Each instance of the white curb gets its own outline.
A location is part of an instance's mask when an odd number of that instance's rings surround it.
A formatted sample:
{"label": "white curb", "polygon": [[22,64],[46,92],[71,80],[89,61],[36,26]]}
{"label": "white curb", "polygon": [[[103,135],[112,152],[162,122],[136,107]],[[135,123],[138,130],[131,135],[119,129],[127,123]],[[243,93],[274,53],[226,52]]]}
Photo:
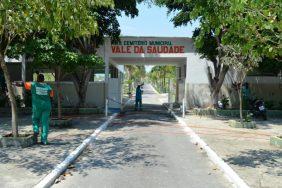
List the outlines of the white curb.
{"label": "white curb", "polygon": [[99,134],[104,130],[105,130],[108,125],[116,118],[118,114],[116,113],[115,113],[105,122],[98,128],[94,131],[94,133],[84,140],[81,145],[77,147],[74,151],[71,152],[65,160],[55,167],[56,168],[52,171],[46,176],[36,185],[35,184],[34,188],[44,188],[51,187],[55,181],[67,168],[83,151],[94,139],[96,139]]}
{"label": "white curb", "polygon": [[183,128],[186,133],[191,137],[191,142],[198,145],[201,148],[206,152],[209,158],[213,163],[217,165],[227,178],[236,188],[249,188],[249,187],[230,166],[221,159],[205,142],[189,127],[187,125],[185,121],[179,117],[170,109],[168,109],[169,113],[171,113],[174,117],[180,124]]}

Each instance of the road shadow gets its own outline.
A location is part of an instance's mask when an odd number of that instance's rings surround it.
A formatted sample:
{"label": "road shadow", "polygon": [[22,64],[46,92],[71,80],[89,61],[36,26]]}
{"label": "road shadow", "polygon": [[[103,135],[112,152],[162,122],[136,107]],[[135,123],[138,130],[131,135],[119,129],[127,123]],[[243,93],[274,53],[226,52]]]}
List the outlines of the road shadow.
{"label": "road shadow", "polygon": [[[10,164],[15,165],[15,170],[18,168],[22,168],[39,176],[47,174],[50,171],[58,164],[86,138],[91,133],[99,126],[104,119],[96,121],[94,117],[83,117],[85,118],[75,119],[73,127],[66,129],[50,129],[50,139],[51,145],[45,146],[38,145],[28,148],[0,148],[0,164]],[[85,173],[86,176],[88,172],[84,169],[99,168],[120,168],[125,165],[132,165],[141,164],[147,166],[151,166],[162,165],[159,159],[163,157],[152,152],[154,146],[138,142],[133,138],[128,138],[122,136],[118,137],[109,137],[103,140],[96,140],[84,153],[82,157],[80,157],[77,163],[84,158],[84,154],[91,161],[81,168],[81,173]],[[136,112],[131,109],[124,114],[118,117],[117,122],[121,124],[114,124],[108,127],[107,131],[113,132],[125,127],[130,127],[137,126],[141,127],[152,126],[152,121],[154,121],[154,125],[159,125],[174,121],[164,110],[160,105],[146,105],[142,112]],[[83,131],[83,134],[68,134],[71,130],[74,131],[77,129]],[[31,122],[29,118],[24,126],[28,126],[31,127]],[[124,121],[126,117],[128,121]],[[93,145],[97,147],[92,148]],[[56,135],[51,137],[52,134]],[[131,116],[129,118],[125,116]]]}
{"label": "road shadow", "polygon": [[145,105],[146,109],[145,107],[142,111],[135,111],[134,109],[128,108],[123,112],[125,113],[120,114],[115,121],[108,126],[107,131],[116,131],[120,129],[127,128],[127,130],[131,130],[136,128],[156,126],[163,126],[161,127],[171,126],[178,123],[170,114],[166,112],[166,111],[162,106],[158,105]]}
{"label": "road shadow", "polygon": [[85,176],[94,169],[118,169],[126,167],[132,167],[138,165],[148,167],[161,166],[165,166],[164,156],[160,155],[153,144],[149,144],[135,136],[124,134],[126,132],[135,131],[133,132],[139,131],[139,128],[143,128],[157,126],[171,126],[171,122],[177,122],[172,118],[169,115],[161,105],[144,105],[143,111],[134,111],[134,108],[130,107],[126,109],[124,113],[120,114],[107,128],[104,132],[104,136],[93,142],[83,153],[74,164],[75,167],[68,172],[74,171]]}
{"label": "road shadow", "polygon": [[78,159],[75,164],[75,168],[73,170],[84,176],[88,175],[89,170],[98,169],[116,169],[123,168],[127,166],[132,167],[136,165],[149,166],[164,166],[164,163],[161,162],[164,157],[160,155],[155,152],[155,146],[139,142],[136,138],[116,137],[111,136],[104,139],[99,140],[95,140],[83,153]]}
{"label": "road shadow", "polygon": [[[102,115],[89,115],[87,116],[82,116],[74,117],[68,116],[68,118],[72,118],[72,125],[68,127],[64,128],[60,128],[51,126],[49,128],[49,135],[53,132],[57,132],[66,131],[70,129],[85,130],[92,130],[96,128],[104,121],[108,119]],[[19,119],[19,133],[28,132],[32,131],[32,123],[31,116],[24,116]],[[11,118],[9,117],[7,118],[1,118],[0,121],[0,135],[11,133],[11,128],[12,130],[11,123]]]}
{"label": "road shadow", "polygon": [[51,170],[71,152],[76,147],[80,144],[81,140],[86,137],[81,135],[71,139],[71,143],[66,139],[60,138],[62,139],[54,139],[49,143],[51,144],[46,146],[40,145],[36,145],[32,147],[26,148],[1,148],[0,153],[0,164],[10,164],[15,165],[16,168],[23,168],[39,176],[45,174]]}
{"label": "road shadow", "polygon": [[[15,166],[14,171],[18,168],[22,168],[39,176],[46,174],[54,168],[58,164],[66,158],[76,147],[80,145],[82,141],[90,135],[98,127],[104,122],[104,118],[96,118],[96,116],[88,116],[90,117],[79,118],[75,118],[74,125],[70,128],[59,129],[50,127],[49,140],[50,144],[46,146],[40,145],[35,145],[31,147],[25,148],[0,148],[0,164],[9,164]],[[30,127],[30,130],[32,130],[29,120],[24,125]],[[1,126],[0,129],[3,132],[8,131]]]}
{"label": "road shadow", "polygon": [[[2,134],[6,134],[11,132],[12,129],[11,124],[11,117],[1,117],[0,120],[0,135]],[[19,131],[26,130],[31,130],[31,126],[32,122],[31,120],[31,116],[24,116],[19,119]]]}
{"label": "road shadow", "polygon": [[[282,150],[265,150],[262,149],[258,150],[249,150],[238,153],[238,155],[229,157],[225,159],[225,161],[233,165],[239,166],[242,167],[247,167],[256,168],[260,166],[262,166],[266,167],[271,170],[269,173],[274,173],[279,176],[282,176]],[[277,172],[275,169],[279,169],[281,170]]]}
{"label": "road shadow", "polygon": [[[144,119],[155,120],[159,120],[164,121],[169,120],[173,120],[173,117],[168,113],[166,108],[162,105],[154,104],[144,104],[141,111],[140,110],[136,111],[134,106],[129,106],[124,110],[124,114],[129,115],[135,115],[139,117],[140,117],[140,115],[144,116]],[[157,116],[154,116],[155,115]],[[158,119],[159,118],[161,119]]]}

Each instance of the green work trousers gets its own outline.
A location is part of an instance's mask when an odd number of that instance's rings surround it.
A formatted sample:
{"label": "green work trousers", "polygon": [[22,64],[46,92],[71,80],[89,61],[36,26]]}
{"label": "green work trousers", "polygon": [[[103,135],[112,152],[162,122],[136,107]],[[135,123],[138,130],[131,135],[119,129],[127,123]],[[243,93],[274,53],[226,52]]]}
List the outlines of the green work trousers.
{"label": "green work trousers", "polygon": [[33,128],[34,133],[38,134],[39,132],[40,122],[42,126],[41,131],[41,142],[46,143],[48,142],[47,138],[48,136],[49,126],[50,116],[51,108],[46,106],[40,106],[42,105],[37,106],[33,105],[33,112],[32,116]]}

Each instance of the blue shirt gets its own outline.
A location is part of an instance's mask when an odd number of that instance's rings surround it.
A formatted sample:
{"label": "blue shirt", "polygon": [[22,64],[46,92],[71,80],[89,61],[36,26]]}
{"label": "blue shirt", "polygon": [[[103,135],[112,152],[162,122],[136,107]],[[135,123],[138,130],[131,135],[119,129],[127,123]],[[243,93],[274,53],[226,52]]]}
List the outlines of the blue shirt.
{"label": "blue shirt", "polygon": [[136,90],[136,100],[142,100],[142,92],[141,87],[137,87]]}

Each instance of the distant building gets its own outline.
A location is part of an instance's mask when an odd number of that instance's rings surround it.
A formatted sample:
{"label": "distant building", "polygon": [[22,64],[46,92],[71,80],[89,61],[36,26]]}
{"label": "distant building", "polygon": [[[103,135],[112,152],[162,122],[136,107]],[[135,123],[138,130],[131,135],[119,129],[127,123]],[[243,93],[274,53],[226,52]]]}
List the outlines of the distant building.
{"label": "distant building", "polygon": [[[107,97],[109,100],[109,108],[119,108],[122,102],[123,90],[122,91],[124,72],[124,65],[173,65],[177,67],[176,72],[177,82],[175,90],[176,95],[175,102],[181,102],[184,98],[188,108],[199,107],[207,107],[212,106],[211,94],[207,72],[209,66],[213,68],[212,63],[205,59],[201,59],[199,54],[196,53],[191,38],[167,37],[121,37],[120,43],[111,44],[110,39],[106,39],[104,44],[98,50],[98,55],[104,59],[105,63],[105,70],[96,70],[96,78],[100,77],[99,81],[94,80],[94,72],[88,89],[86,102],[89,107],[95,106],[104,107]],[[245,79],[250,85],[252,94],[267,101],[273,101],[277,104],[282,101],[282,79],[276,76],[250,76]],[[6,59],[11,76],[13,81],[21,80],[32,81],[34,70],[31,69],[30,62],[25,63],[25,57],[18,60],[12,59]],[[66,77],[63,82],[64,96],[63,105],[68,106],[74,106],[78,100],[71,78]],[[231,88],[233,71],[229,71],[225,79],[220,95],[221,96],[225,95],[231,99],[231,107],[238,106],[236,92]],[[43,70],[47,73],[51,70]],[[101,81],[104,75],[105,79]]]}

